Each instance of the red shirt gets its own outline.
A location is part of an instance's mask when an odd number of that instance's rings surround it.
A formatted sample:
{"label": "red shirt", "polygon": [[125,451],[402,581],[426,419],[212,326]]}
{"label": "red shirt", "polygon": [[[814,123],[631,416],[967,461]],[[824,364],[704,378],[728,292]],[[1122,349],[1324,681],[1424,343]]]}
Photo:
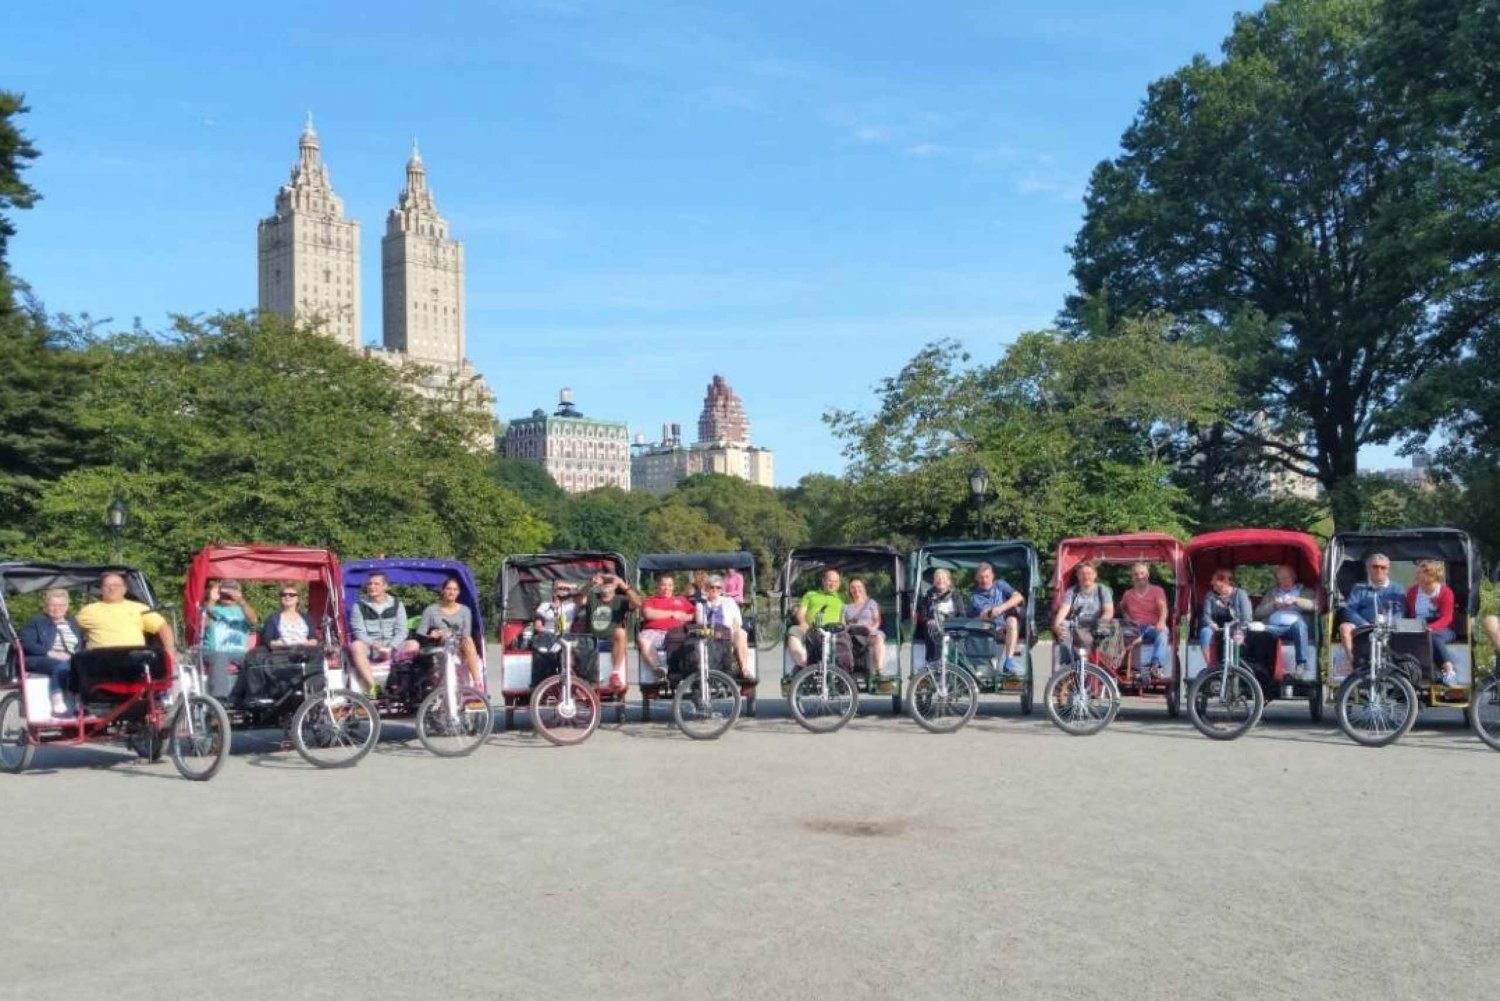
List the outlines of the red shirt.
{"label": "red shirt", "polygon": [[669,630],[686,624],[683,620],[666,617],[662,617],[663,613],[674,612],[687,613],[690,617],[694,611],[693,603],[685,597],[675,596],[669,597],[653,596],[645,599],[642,603],[642,612],[643,616],[642,629],[651,630]]}
{"label": "red shirt", "polygon": [[[1455,609],[1455,594],[1446,584],[1439,584],[1438,595],[1428,597],[1438,611],[1436,617],[1427,623],[1429,631],[1438,631],[1452,628]],[[1414,585],[1407,590],[1407,610],[1409,615],[1415,615],[1418,586]]]}
{"label": "red shirt", "polygon": [[1144,595],[1139,595],[1133,587],[1126,590],[1119,599],[1119,605],[1125,618],[1136,625],[1143,626],[1155,626],[1160,619],[1159,606],[1167,604],[1164,588],[1152,584]]}

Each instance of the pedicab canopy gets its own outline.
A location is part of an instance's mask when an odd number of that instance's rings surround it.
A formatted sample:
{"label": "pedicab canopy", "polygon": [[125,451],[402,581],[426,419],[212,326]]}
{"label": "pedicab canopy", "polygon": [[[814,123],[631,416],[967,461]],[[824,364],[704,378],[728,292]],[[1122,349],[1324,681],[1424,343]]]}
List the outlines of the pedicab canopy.
{"label": "pedicab canopy", "polygon": [[[756,565],[753,554],[745,551],[726,552],[642,554],[637,560],[637,581],[649,574],[655,576],[699,570],[721,572],[733,569],[746,573],[753,584]],[[748,584],[747,593],[752,589]]]}
{"label": "pedicab canopy", "polygon": [[[485,635],[478,588],[470,568],[464,562],[441,559],[391,557],[387,558],[348,561],[342,567],[342,590],[341,611],[346,623],[351,608],[372,575],[378,572],[385,574],[390,584],[426,587],[436,593],[450,576],[459,583],[459,603],[468,608],[471,614],[471,637],[483,657]],[[417,614],[422,610],[408,607],[408,613]]]}
{"label": "pedicab canopy", "polygon": [[620,553],[605,551],[573,551],[569,550],[535,554],[510,555],[504,560],[496,585],[496,598],[504,622],[529,621],[535,614],[536,610],[550,595],[552,586],[558,581],[566,581],[577,587],[585,585],[595,573],[611,573],[623,579],[627,577],[627,563]]}
{"label": "pedicab canopy", "polygon": [[[801,596],[793,593],[797,580],[830,568],[846,578],[859,575],[884,575],[889,579],[891,590],[890,608],[886,610],[887,601],[881,601],[884,631],[899,636],[895,630],[908,605],[906,560],[894,547],[877,544],[833,545],[800,547],[790,551],[778,575],[782,612],[786,615]],[[871,596],[880,598],[872,589]]]}
{"label": "pedicab canopy", "polygon": [[[964,571],[971,570],[984,561],[992,565],[997,576],[1025,594],[1023,623],[1030,628],[1042,581],[1037,550],[1031,543],[1019,540],[939,540],[925,543],[915,551],[910,560],[909,595],[919,598],[930,585],[933,571],[937,569]],[[910,612],[914,626],[920,603],[912,600]]]}
{"label": "pedicab canopy", "polygon": [[9,679],[15,676],[15,666],[10,655],[18,642],[18,626],[12,618],[6,598],[57,588],[81,594],[91,599],[98,598],[100,577],[106,573],[119,573],[126,581],[127,598],[155,608],[157,603],[145,575],[139,569],[116,564],[62,563],[22,560],[2,560],[0,564],[0,678]]}
{"label": "pedicab canopy", "polygon": [[1060,606],[1067,589],[1072,583],[1074,571],[1082,562],[1129,563],[1142,561],[1169,565],[1174,584],[1172,590],[1175,596],[1173,616],[1185,615],[1190,609],[1190,588],[1184,586],[1188,572],[1185,547],[1177,538],[1163,533],[1132,533],[1109,536],[1069,538],[1059,544],[1053,578],[1052,604],[1054,611]]}
{"label": "pedicab canopy", "polygon": [[1211,577],[1216,570],[1258,565],[1289,565],[1296,571],[1297,582],[1315,593],[1320,609],[1325,605],[1321,578],[1322,550],[1316,538],[1305,533],[1275,529],[1242,528],[1206,533],[1193,538],[1187,543],[1186,554],[1192,584],[1191,599],[1195,608],[1208,590]]}
{"label": "pedicab canopy", "polygon": [[191,563],[184,588],[184,609],[185,627],[189,645],[200,643],[202,624],[202,603],[209,581],[230,578],[245,581],[297,582],[307,587],[307,601],[304,611],[316,626],[331,627],[340,646],[345,643],[345,629],[335,603],[342,590],[340,565],[336,555],[329,550],[303,547],[242,544],[219,544],[206,547],[196,555]]}
{"label": "pedicab canopy", "polygon": [[1365,579],[1364,559],[1379,552],[1395,563],[1433,559],[1442,561],[1446,567],[1445,583],[1453,589],[1456,607],[1465,610],[1469,617],[1477,615],[1480,601],[1480,564],[1468,534],[1458,529],[1437,527],[1338,533],[1330,541],[1324,555],[1322,571],[1323,585],[1330,600],[1336,607],[1341,606],[1353,585]]}

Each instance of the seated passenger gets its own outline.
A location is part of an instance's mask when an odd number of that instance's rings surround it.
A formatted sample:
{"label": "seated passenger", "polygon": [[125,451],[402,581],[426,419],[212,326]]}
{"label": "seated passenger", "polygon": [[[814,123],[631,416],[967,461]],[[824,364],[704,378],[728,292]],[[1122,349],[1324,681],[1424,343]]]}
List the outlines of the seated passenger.
{"label": "seated passenger", "polygon": [[371,574],[366,583],[366,595],[358,599],[351,608],[349,616],[351,633],[350,655],[363,690],[373,697],[380,695],[374,680],[371,664],[389,660],[397,655],[415,653],[419,648],[419,642],[409,638],[408,618],[403,603],[387,593],[389,585],[386,575],[378,571]]}
{"label": "seated passenger", "polygon": [[536,632],[563,634],[573,631],[578,605],[571,582],[559,580],[553,583],[549,599],[538,606],[533,618],[533,625]]}
{"label": "seated passenger", "polygon": [[1339,613],[1339,633],[1341,645],[1352,663],[1354,658],[1353,638],[1356,629],[1371,625],[1379,614],[1402,617],[1407,614],[1406,598],[1399,586],[1390,581],[1390,560],[1384,553],[1372,553],[1365,561],[1367,581],[1355,584]]}
{"label": "seated passenger", "polygon": [[1206,658],[1214,647],[1214,640],[1219,628],[1230,622],[1239,623],[1241,632],[1252,620],[1253,614],[1248,594],[1241,588],[1236,586],[1233,571],[1220,568],[1213,573],[1210,583],[1210,589],[1205,595],[1199,618],[1199,641]]}
{"label": "seated passenger", "polygon": [[1108,586],[1099,582],[1097,567],[1091,562],[1080,563],[1075,573],[1075,584],[1067,589],[1054,617],[1052,625],[1060,662],[1063,666],[1073,664],[1074,649],[1090,650],[1094,647],[1101,624],[1114,621],[1115,610],[1112,593]]}
{"label": "seated passenger", "polygon": [[1267,631],[1282,641],[1289,635],[1293,644],[1297,675],[1303,675],[1311,655],[1305,613],[1316,612],[1316,604],[1313,598],[1306,596],[1297,580],[1296,569],[1289,565],[1281,565],[1276,570],[1277,586],[1265,594],[1254,612],[1255,619],[1266,624]]}
{"label": "seated passenger", "polygon": [[1016,674],[1020,668],[1015,656],[1019,638],[1019,611],[1025,600],[1025,595],[1003,580],[997,579],[992,565],[983,561],[976,567],[974,582],[975,590],[969,599],[969,612],[974,617],[991,620],[997,624],[1002,620],[1005,639],[1002,671],[1007,674]]}
{"label": "seated passenger", "polygon": [[843,600],[839,593],[841,581],[840,575],[837,570],[829,569],[823,572],[820,579],[820,589],[804,593],[800,603],[793,608],[794,625],[787,631],[786,648],[794,663],[799,669],[807,666],[809,656],[807,639],[809,627],[842,623]]}
{"label": "seated passenger", "polygon": [[688,592],[686,596],[691,602],[699,602],[706,601],[708,597],[707,590],[708,571],[699,569],[692,572]]}
{"label": "seated passenger", "polygon": [[872,674],[883,674],[885,661],[885,638],[882,628],[881,610],[877,602],[868,595],[866,584],[862,579],[854,578],[848,583],[849,601],[844,604],[842,612],[843,621],[852,637],[862,637],[869,650],[868,666],[856,660],[855,667],[860,670],[868,669]]}
{"label": "seated passenger", "polygon": [[737,569],[731,568],[723,574],[724,584],[724,595],[731,598],[739,605],[743,607],[745,601],[744,588],[744,575]]}
{"label": "seated passenger", "polygon": [[209,583],[207,599],[208,604],[204,611],[204,632],[202,644],[208,676],[208,693],[221,701],[229,696],[234,686],[233,674],[237,674],[244,664],[251,634],[258,622],[256,611],[244,600],[240,583],[232,578]]}
{"label": "seated passenger", "polygon": [[610,649],[611,674],[607,688],[622,688],[626,683],[626,672],[628,660],[628,622],[630,614],[641,607],[641,597],[623,580],[613,573],[601,573],[593,575],[586,597],[583,622],[598,641],[600,648]]}
{"label": "seated passenger", "polygon": [[[675,578],[670,574],[664,574],[656,581],[656,593],[641,603],[642,622],[637,642],[642,668],[640,680],[644,685],[661,681],[667,675],[667,666],[663,659],[669,633],[680,630],[694,619],[694,604],[686,598],[675,594]],[[651,677],[647,677],[646,668],[650,669]]]}
{"label": "seated passenger", "polygon": [[84,663],[95,659],[106,660],[111,652],[122,648],[139,649],[147,646],[147,635],[155,636],[165,651],[171,652],[176,641],[173,630],[165,618],[144,604],[127,598],[127,584],[122,574],[108,571],[100,577],[100,598],[80,609],[75,619],[84,633],[84,648],[72,657],[72,667],[75,678]]}
{"label": "seated passenger", "polygon": [[85,634],[77,620],[69,614],[69,593],[62,589],[51,589],[44,594],[44,612],[27,620],[20,630],[19,639],[25,658],[25,667],[28,674],[45,675],[50,678],[51,707],[54,715],[68,715],[63,693],[67,691],[72,659],[84,646]]}
{"label": "seated passenger", "polygon": [[923,626],[922,640],[925,652],[925,662],[929,664],[937,662],[941,656],[941,620],[957,617],[964,607],[962,596],[953,588],[951,574],[947,569],[940,568],[933,571],[931,585],[921,600],[918,617]]}
{"label": "seated passenger", "polygon": [[1455,601],[1454,591],[1443,583],[1446,567],[1441,560],[1425,560],[1418,564],[1416,582],[1407,590],[1406,601],[1412,615],[1425,621],[1430,637],[1433,655],[1433,664],[1443,685],[1454,686],[1458,681],[1457,673],[1445,644],[1456,640],[1456,633],[1453,628]]}
{"label": "seated passenger", "polygon": [[424,609],[417,630],[418,635],[440,643],[452,636],[459,639],[458,652],[459,658],[466,670],[472,687],[482,688],[482,664],[472,636],[473,620],[470,609],[458,601],[462,588],[457,577],[448,577],[439,588],[439,600]]}
{"label": "seated passenger", "polygon": [[279,594],[280,604],[278,610],[267,617],[262,625],[260,636],[260,646],[271,649],[302,646],[315,647],[320,643],[312,622],[299,608],[300,594],[295,586],[288,584],[281,587]]}
{"label": "seated passenger", "polygon": [[749,653],[747,634],[745,630],[741,610],[737,602],[724,593],[724,580],[718,575],[709,575],[705,583],[707,598],[700,606],[704,624],[714,627],[716,634],[721,630],[727,631],[727,638],[732,645],[741,678],[748,683],[753,683],[756,679],[755,669]]}
{"label": "seated passenger", "polygon": [[1132,585],[1120,596],[1119,605],[1132,646],[1149,647],[1150,654],[1143,654],[1139,665],[1141,677],[1160,679],[1170,676],[1172,667],[1171,638],[1169,627],[1169,604],[1164,588],[1151,583],[1149,563],[1137,562],[1130,569]]}

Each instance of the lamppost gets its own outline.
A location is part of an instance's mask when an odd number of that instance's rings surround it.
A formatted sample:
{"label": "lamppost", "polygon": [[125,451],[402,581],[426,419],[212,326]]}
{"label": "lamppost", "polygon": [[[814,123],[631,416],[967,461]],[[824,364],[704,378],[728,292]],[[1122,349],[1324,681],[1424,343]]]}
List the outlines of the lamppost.
{"label": "lamppost", "polygon": [[113,537],[113,557],[117,561],[121,558],[121,537],[128,521],[128,508],[123,499],[116,497],[108,505],[106,513],[106,523]]}
{"label": "lamppost", "polygon": [[983,506],[985,496],[988,490],[989,478],[986,470],[982,467],[976,466],[969,472],[968,477],[971,501],[975,509],[976,515],[978,537],[982,539],[984,535]]}

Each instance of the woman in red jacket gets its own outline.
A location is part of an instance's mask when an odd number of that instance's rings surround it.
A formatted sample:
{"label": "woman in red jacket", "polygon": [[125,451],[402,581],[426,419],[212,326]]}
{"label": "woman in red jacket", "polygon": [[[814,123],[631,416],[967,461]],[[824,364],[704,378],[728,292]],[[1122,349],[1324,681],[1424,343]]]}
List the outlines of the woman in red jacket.
{"label": "woman in red jacket", "polygon": [[1414,616],[1425,621],[1431,638],[1434,664],[1444,685],[1452,686],[1457,684],[1457,676],[1445,645],[1457,636],[1452,628],[1455,599],[1453,590],[1443,583],[1446,568],[1442,561],[1428,560],[1418,563],[1416,580],[1407,593],[1407,605]]}

